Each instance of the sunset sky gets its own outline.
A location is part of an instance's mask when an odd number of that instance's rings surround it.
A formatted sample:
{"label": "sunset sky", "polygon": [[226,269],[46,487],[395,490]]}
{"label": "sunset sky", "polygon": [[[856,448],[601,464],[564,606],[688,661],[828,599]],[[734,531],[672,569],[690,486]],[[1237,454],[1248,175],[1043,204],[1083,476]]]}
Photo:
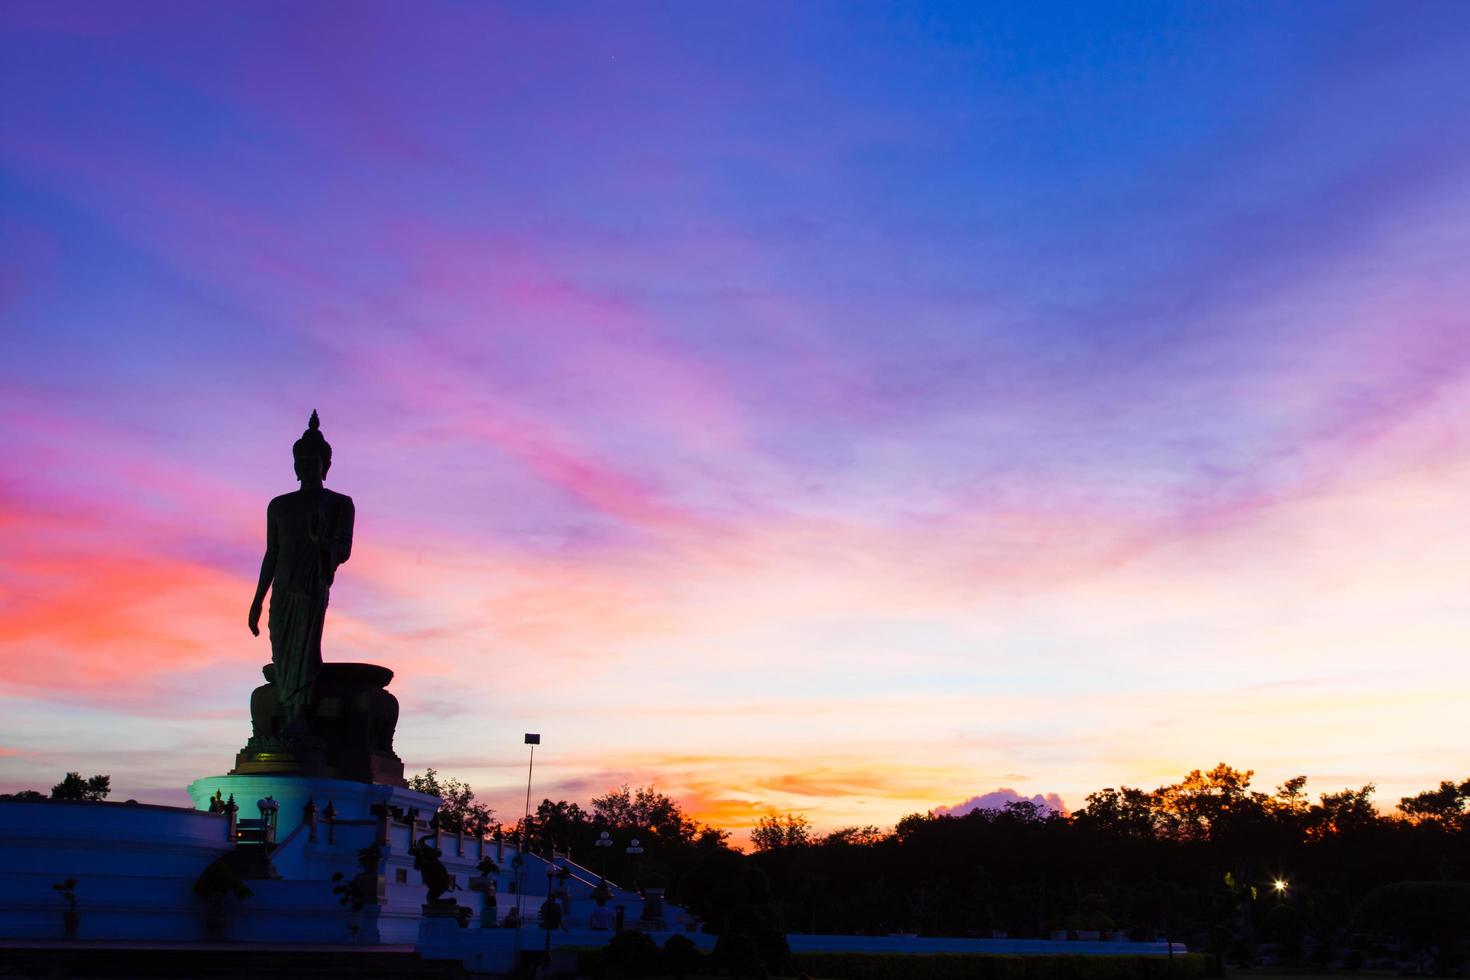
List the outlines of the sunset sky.
{"label": "sunset sky", "polygon": [[47,788],[68,770],[111,773],[115,798],[185,803],[184,784],[228,769],[249,733],[248,698],[270,646],[245,628],[270,496],[293,489],[290,448],[315,408],[335,452],[328,484],[357,502],[356,550],[333,589],[325,658],[388,665],[403,708],[396,747],[412,772],[430,766],[468,781],[508,819],[519,813],[526,775],[522,732],[540,731],[535,795],[583,801],[620,783],[656,784],[700,818],[739,830],[770,810],[804,812],[819,829],[878,823],[1004,789],[1081,806],[1088,791],[1122,783],[1150,788],[1221,761],[1256,770],[1260,789],[1302,772],[1317,793],[1374,782],[1384,804],[1470,770],[1470,9],[1465,2],[918,4],[10,3],[0,12],[0,789]]}

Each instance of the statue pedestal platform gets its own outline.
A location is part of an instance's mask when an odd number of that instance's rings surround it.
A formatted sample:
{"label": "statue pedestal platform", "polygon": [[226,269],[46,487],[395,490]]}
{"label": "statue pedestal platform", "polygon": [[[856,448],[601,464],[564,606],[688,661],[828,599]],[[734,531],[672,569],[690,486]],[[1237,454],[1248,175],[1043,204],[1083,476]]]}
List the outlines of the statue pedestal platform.
{"label": "statue pedestal platform", "polygon": [[327,763],[325,740],[319,738],[261,735],[250,738],[245,748],[237,753],[236,764],[232,772],[239,775],[284,774],[332,778],[337,775],[336,770]]}
{"label": "statue pedestal platform", "polygon": [[405,786],[403,761],[394,753],[392,742],[399,711],[397,699],[386,690],[394,672],[377,664],[323,663],[314,683],[314,697],[303,718],[306,735],[287,735],[288,722],[274,680],[274,665],[263,666],[266,683],[255,689],[251,697],[253,735],[237,756],[233,775],[288,775],[335,778]]}

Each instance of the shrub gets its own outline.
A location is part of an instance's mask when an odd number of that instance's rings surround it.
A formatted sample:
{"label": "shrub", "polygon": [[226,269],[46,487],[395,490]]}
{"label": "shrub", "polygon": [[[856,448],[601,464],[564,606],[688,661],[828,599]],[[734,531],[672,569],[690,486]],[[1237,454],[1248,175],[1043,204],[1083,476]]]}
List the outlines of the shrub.
{"label": "shrub", "polygon": [[667,939],[663,948],[660,960],[660,970],[677,978],[700,972],[702,956],[694,942],[685,936],[675,933]]}
{"label": "shrub", "polygon": [[582,948],[576,951],[576,973],[578,977],[593,978],[600,978],[606,976],[606,969],[607,953],[605,948],[591,949]]}
{"label": "shrub", "polygon": [[767,914],[752,914],[729,926],[719,934],[713,957],[716,963],[736,977],[754,977],[762,980],[773,972],[785,972],[791,956],[789,945],[784,935]]}
{"label": "shrub", "polygon": [[221,856],[204,869],[196,879],[193,886],[194,894],[210,903],[222,902],[225,897],[232,895],[239,901],[251,896],[252,892],[235,871],[226,857]]}
{"label": "shrub", "polygon": [[759,945],[749,932],[739,932],[721,936],[717,944],[715,955],[717,960],[735,977],[752,977],[758,980],[765,980],[770,974],[769,967],[760,955]]}
{"label": "shrub", "polygon": [[1367,894],[1357,908],[1356,915],[1361,924],[1400,935],[1416,946],[1435,944],[1448,945],[1457,940],[1470,939],[1470,883],[1445,881],[1405,881],[1378,887]]}
{"label": "shrub", "polygon": [[1173,973],[1167,958],[1155,956],[1107,955],[1091,956],[1069,955],[1024,957],[1025,980],[1136,980],[1164,980],[1169,977],[1184,978],[1198,978],[1207,975],[1208,958],[1200,954],[1175,955]]}
{"label": "shrub", "polygon": [[660,951],[655,941],[645,933],[627,930],[615,934],[605,950],[605,969],[609,975],[635,980],[656,973],[659,965]]}

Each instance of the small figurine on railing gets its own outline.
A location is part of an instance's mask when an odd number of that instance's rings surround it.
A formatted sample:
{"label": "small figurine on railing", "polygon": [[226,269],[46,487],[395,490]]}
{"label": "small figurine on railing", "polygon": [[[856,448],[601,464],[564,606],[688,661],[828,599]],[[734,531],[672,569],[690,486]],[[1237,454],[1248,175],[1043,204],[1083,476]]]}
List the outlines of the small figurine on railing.
{"label": "small figurine on railing", "polygon": [[494,928],[497,916],[497,898],[498,884],[496,876],[500,870],[495,861],[487,857],[478,862],[479,876],[470,882],[470,890],[481,892],[483,896],[482,908],[480,918],[480,928]]}

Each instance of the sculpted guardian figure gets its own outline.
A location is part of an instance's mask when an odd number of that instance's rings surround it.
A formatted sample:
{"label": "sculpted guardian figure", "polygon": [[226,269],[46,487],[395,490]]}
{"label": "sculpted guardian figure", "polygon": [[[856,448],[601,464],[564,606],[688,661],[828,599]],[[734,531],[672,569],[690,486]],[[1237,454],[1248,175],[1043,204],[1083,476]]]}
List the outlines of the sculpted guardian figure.
{"label": "sculpted guardian figure", "polygon": [[322,665],[321,644],[325,615],[336,568],[350,558],[355,510],[351,498],[324,488],[323,482],[331,462],[331,448],[320,432],[318,414],[313,410],[307,430],[293,446],[295,472],[302,485],[299,490],[276,497],[268,504],[266,549],[248,622],[252,634],[258,636],[265,594],[271,593],[268,622],[275,684],[287,724],[286,735],[306,736],[305,716],[313,698],[313,686]]}

